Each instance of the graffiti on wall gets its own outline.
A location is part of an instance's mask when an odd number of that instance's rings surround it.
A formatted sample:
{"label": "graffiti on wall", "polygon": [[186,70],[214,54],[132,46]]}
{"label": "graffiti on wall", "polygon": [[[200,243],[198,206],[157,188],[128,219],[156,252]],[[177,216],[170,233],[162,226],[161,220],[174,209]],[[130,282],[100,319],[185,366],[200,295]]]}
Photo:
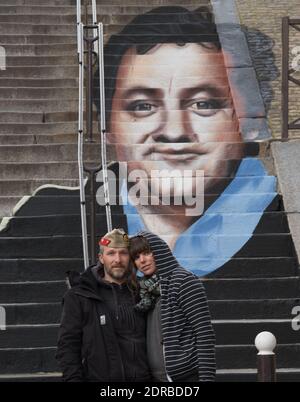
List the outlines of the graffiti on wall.
{"label": "graffiti on wall", "polygon": [[[228,38],[234,38],[229,25],[217,26],[211,11],[203,7],[192,12],[182,7],[159,7],[145,14],[137,16],[118,34],[111,36],[105,48],[106,112],[110,160],[118,161],[118,169],[111,170],[110,193],[117,204],[122,205],[128,232],[132,235],[143,229],[150,230],[165,239],[182,265],[199,275],[206,275],[230,263],[233,257],[239,255],[252,240],[254,231],[262,232],[261,223],[265,211],[272,206],[277,198],[276,178],[269,174],[263,162],[258,157],[258,140],[265,137],[266,125],[265,110],[256,80],[245,86],[245,74],[253,80],[253,70],[227,49],[240,48],[228,42]],[[104,203],[103,189],[100,185],[97,196],[98,204]],[[259,121],[261,125],[252,129]]]}

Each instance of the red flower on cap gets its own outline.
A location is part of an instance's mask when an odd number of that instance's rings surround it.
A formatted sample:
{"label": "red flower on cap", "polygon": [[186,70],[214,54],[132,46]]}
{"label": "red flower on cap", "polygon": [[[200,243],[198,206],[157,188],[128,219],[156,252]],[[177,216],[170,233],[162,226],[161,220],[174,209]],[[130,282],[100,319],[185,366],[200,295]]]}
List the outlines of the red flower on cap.
{"label": "red flower on cap", "polygon": [[100,245],[107,246],[109,243],[110,245],[111,240],[108,239],[103,237],[103,239],[102,237],[99,243]]}

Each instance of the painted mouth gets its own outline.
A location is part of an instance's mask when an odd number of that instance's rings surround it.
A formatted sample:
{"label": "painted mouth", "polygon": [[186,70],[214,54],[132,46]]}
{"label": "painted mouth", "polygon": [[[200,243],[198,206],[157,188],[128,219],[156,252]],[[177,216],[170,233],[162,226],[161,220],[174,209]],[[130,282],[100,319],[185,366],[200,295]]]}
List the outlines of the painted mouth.
{"label": "painted mouth", "polygon": [[154,146],[146,153],[147,155],[152,154],[152,159],[157,160],[161,160],[161,159],[172,162],[175,161],[185,162],[193,160],[206,153],[202,151],[195,149],[195,146],[188,146],[180,144],[172,144],[172,146]]}

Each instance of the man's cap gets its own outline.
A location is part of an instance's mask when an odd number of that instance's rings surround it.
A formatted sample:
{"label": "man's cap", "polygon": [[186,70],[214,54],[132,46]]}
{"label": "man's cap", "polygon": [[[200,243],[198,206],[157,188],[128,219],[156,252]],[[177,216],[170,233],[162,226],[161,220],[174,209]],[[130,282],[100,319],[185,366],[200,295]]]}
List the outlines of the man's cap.
{"label": "man's cap", "polygon": [[107,233],[101,238],[99,242],[99,246],[105,246],[113,248],[128,248],[129,246],[129,238],[126,232],[122,229],[118,228],[119,229],[114,229],[111,231]]}

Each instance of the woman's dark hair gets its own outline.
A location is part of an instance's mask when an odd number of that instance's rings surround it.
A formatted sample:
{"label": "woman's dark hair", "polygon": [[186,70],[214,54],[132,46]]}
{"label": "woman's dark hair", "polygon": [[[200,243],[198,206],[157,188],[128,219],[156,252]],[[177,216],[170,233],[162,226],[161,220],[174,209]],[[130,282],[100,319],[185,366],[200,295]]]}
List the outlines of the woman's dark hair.
{"label": "woman's dark hair", "polygon": [[151,249],[148,240],[144,237],[139,235],[131,238],[130,239],[130,243],[129,252],[132,260],[134,263],[134,261],[138,256],[140,254],[144,252],[148,252],[151,253]]}
{"label": "woman's dark hair", "polygon": [[[165,6],[155,8],[148,12],[137,16],[117,34],[111,36],[104,48],[105,66],[105,87],[106,109],[106,121],[109,130],[111,108],[112,100],[114,95],[118,70],[123,56],[133,46],[138,54],[145,54],[158,44],[175,43],[179,46],[183,46],[187,43],[197,43],[205,46],[209,43],[218,49],[221,48],[215,23],[213,21],[213,16],[209,9],[204,7],[191,11],[183,7],[175,6]],[[98,76],[99,76],[98,70],[95,74],[95,89],[99,85]],[[98,114],[100,111],[99,101],[95,97]]]}

